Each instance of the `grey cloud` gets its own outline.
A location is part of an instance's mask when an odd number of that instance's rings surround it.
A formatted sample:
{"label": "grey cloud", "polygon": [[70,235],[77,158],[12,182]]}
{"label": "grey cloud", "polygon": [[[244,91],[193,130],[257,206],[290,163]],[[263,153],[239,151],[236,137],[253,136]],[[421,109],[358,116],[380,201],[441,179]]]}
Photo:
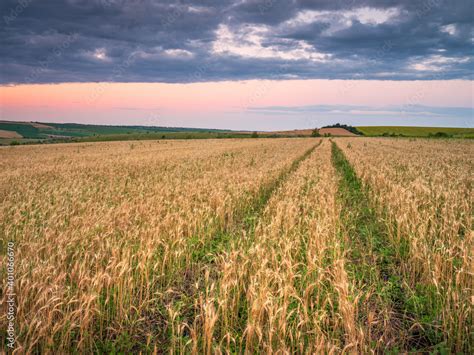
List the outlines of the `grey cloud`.
{"label": "grey cloud", "polygon": [[[473,2],[469,0],[376,1],[372,0],[324,0],[320,1],[298,0],[285,1],[269,0],[224,1],[212,0],[192,0],[170,1],[143,0],[4,0],[0,6],[0,55],[1,61],[0,84],[115,81],[128,82],[180,82],[255,79],[259,78],[274,79],[296,78],[417,80],[471,78],[474,67],[472,57],[473,33]],[[356,17],[343,26],[334,26],[344,22],[343,13],[365,8],[383,10],[398,8],[398,15],[382,23],[365,23]],[[231,46],[253,45],[246,29],[258,31],[260,48],[238,52],[234,47],[215,54],[213,47],[223,26],[236,36]],[[321,11],[329,13],[313,21],[291,23],[303,11]],[[313,54],[325,56],[326,60],[316,60],[309,58]],[[258,54],[265,50],[269,52],[264,56]]]}

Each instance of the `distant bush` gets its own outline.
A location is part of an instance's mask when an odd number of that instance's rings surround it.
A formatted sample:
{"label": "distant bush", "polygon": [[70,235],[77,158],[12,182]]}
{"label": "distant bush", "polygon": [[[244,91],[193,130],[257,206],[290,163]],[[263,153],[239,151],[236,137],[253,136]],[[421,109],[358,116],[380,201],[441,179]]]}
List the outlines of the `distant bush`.
{"label": "distant bush", "polygon": [[432,134],[434,133],[429,133],[428,137],[433,138],[449,138],[453,136],[445,132],[435,132],[437,133]]}
{"label": "distant bush", "polygon": [[341,128],[351,132],[357,135],[365,135],[355,127],[349,125],[337,123],[333,125],[324,126],[323,128]]}
{"label": "distant bush", "polygon": [[259,136],[257,132],[255,131],[254,131],[251,136],[251,138],[258,138]]}
{"label": "distant bush", "polygon": [[19,142],[15,140],[13,141],[11,141],[10,144],[11,146],[20,145],[20,142]]}
{"label": "distant bush", "polygon": [[321,137],[321,134],[320,134],[318,129],[316,128],[312,131],[311,136],[314,137]]}
{"label": "distant bush", "polygon": [[397,134],[392,132],[391,133],[389,132],[385,132],[381,135],[384,137],[406,137],[405,135],[400,133],[401,134]]}

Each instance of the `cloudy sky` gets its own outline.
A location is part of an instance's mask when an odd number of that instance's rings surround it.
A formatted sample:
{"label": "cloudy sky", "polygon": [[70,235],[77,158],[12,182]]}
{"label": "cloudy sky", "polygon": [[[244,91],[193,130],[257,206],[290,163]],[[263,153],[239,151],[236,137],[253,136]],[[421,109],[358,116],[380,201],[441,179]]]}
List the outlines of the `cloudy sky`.
{"label": "cloudy sky", "polygon": [[1,4],[0,35],[0,118],[7,120],[34,120],[50,122],[82,122],[104,124],[135,124],[269,130],[313,127],[338,122],[360,125],[399,125],[474,126],[473,107],[473,88],[474,2],[470,0],[319,0],[244,0],[240,1],[210,0],[159,1],[155,0],[3,0]]}

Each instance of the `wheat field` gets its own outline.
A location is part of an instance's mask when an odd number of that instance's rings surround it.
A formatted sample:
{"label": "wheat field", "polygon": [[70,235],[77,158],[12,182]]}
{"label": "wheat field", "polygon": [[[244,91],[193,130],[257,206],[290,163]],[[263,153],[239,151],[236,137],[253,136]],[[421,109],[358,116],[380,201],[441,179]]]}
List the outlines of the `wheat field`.
{"label": "wheat field", "polygon": [[0,211],[2,302],[0,321],[2,350],[7,352],[7,251],[14,244],[15,332],[15,353],[274,353],[473,352],[473,240],[472,217],[474,162],[474,142],[467,140],[442,140],[375,138],[334,138],[242,139],[112,142],[0,147]]}

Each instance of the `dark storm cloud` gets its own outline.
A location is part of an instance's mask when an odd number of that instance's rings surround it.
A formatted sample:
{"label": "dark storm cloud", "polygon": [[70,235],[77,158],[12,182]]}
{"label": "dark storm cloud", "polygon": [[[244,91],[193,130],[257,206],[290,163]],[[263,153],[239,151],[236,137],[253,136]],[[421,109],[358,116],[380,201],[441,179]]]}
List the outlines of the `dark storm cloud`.
{"label": "dark storm cloud", "polygon": [[299,78],[356,79],[391,79],[395,80],[471,78],[473,67],[472,55],[473,37],[473,2],[469,0],[445,1],[441,0],[399,1],[348,0],[294,1],[261,0],[233,1],[201,0],[163,1],[141,0],[3,0],[1,6],[0,32],[1,84],[22,83],[91,82],[101,81],[122,82],[185,82],[264,78],[269,79]]}

